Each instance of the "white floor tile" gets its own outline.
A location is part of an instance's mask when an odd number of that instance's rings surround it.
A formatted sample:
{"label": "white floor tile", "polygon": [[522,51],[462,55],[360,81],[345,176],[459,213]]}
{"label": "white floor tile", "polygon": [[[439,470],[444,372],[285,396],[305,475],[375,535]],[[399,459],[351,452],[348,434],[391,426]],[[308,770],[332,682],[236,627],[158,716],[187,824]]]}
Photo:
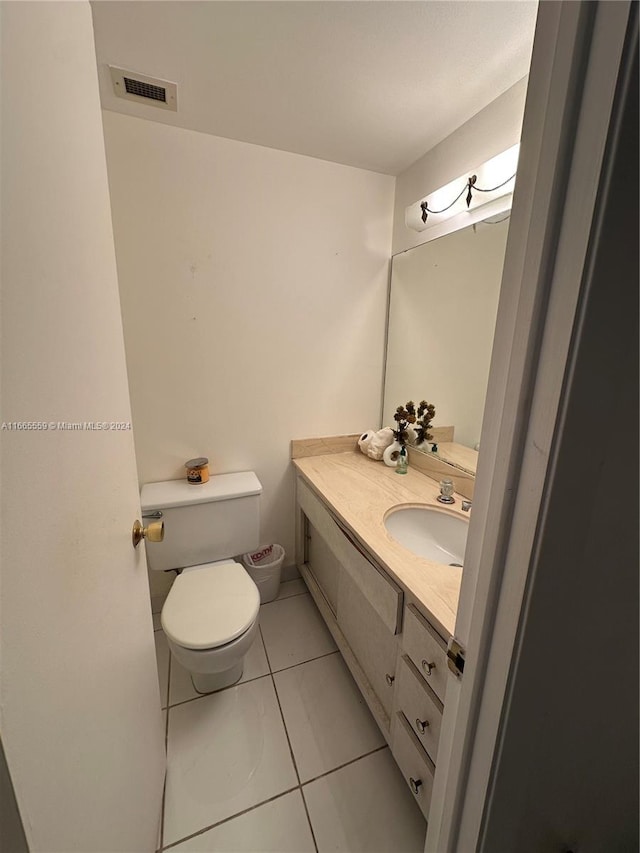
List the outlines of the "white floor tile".
{"label": "white floor tile", "polygon": [[385,741],[339,653],[335,653],[275,674],[276,687],[299,774],[303,783],[384,745]]}
{"label": "white floor tile", "polygon": [[[174,705],[201,696],[193,686],[190,673],[172,656],[169,695],[169,704]],[[261,636],[259,631],[245,658],[243,675],[238,684],[269,674],[269,668]]]}
{"label": "white floor tile", "polygon": [[384,749],[306,785],[303,789],[319,853],[338,852],[355,853],[423,853],[426,832],[426,823],[388,749]]}
{"label": "white floor tile", "polygon": [[165,806],[164,845],[170,844],[296,786],[297,781],[271,677],[265,677],[180,705],[170,709]]}
{"label": "white floor tile", "polygon": [[154,632],[154,635],[159,682],[161,701],[161,707],[165,708],[167,705],[169,674],[169,667],[170,653],[166,638],[163,631]]}
{"label": "white floor tile", "polygon": [[262,607],[260,613],[260,623],[267,655],[272,672],[310,660],[335,650],[336,646],[310,595],[306,594],[274,601]]}
{"label": "white floor tile", "polygon": [[308,591],[306,584],[301,578],[281,583],[278,594],[277,599],[278,600],[296,595],[307,593]]}
{"label": "white floor tile", "polygon": [[171,849],[182,853],[315,853],[315,848],[300,791],[294,791],[231,820],[217,827],[178,845]]}

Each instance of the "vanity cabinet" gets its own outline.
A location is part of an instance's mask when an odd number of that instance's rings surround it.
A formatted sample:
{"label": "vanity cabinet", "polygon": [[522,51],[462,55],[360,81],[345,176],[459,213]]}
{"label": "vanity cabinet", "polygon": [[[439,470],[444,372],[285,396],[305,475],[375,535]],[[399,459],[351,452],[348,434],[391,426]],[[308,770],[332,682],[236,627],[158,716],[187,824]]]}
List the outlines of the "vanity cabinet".
{"label": "vanity cabinet", "polygon": [[376,561],[374,557],[300,475],[297,479],[297,564],[317,605],[370,709],[391,748],[392,753],[423,814],[428,818],[442,720],[447,674],[446,642],[412,601],[405,602],[405,591]]}
{"label": "vanity cabinet", "polygon": [[[297,499],[300,512],[299,527],[298,565],[312,592],[314,585],[324,599],[324,609],[316,599],[332,633],[384,734],[389,739],[398,646],[396,637],[402,626],[403,590],[370,558],[351,534],[299,477],[297,484]],[[345,643],[359,670],[353,673],[352,660],[345,654]],[[327,618],[327,606],[335,621]]]}

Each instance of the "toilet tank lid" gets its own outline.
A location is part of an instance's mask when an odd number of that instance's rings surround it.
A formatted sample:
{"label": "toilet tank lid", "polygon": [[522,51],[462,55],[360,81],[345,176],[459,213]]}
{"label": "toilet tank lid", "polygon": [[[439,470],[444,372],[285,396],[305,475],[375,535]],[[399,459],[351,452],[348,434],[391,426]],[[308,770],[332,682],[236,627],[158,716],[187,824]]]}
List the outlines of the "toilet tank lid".
{"label": "toilet tank lid", "polygon": [[141,492],[141,507],[143,511],[151,511],[258,495],[262,493],[262,486],[255,473],[251,471],[215,475],[211,476],[208,482],[201,484],[192,484],[183,479],[143,484]]}

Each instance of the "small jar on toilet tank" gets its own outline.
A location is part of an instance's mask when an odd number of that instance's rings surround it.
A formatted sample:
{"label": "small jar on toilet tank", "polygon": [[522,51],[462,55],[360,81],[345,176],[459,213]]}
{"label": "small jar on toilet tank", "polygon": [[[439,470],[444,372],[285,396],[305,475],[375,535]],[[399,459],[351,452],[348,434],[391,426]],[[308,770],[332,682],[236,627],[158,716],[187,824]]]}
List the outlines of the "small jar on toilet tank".
{"label": "small jar on toilet tank", "polygon": [[194,484],[200,484],[208,482],[209,476],[208,458],[204,457],[199,457],[190,460],[185,463],[185,467],[187,471],[187,482]]}

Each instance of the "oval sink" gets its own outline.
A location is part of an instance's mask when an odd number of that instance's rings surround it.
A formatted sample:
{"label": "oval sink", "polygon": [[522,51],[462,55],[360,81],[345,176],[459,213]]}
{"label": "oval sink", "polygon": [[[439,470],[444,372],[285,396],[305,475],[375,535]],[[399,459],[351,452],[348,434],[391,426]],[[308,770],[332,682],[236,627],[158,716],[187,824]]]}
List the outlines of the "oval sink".
{"label": "oval sink", "polygon": [[464,558],[468,528],[468,521],[433,507],[425,507],[405,506],[391,511],[384,520],[385,527],[393,539],[416,555],[447,565],[462,566]]}

